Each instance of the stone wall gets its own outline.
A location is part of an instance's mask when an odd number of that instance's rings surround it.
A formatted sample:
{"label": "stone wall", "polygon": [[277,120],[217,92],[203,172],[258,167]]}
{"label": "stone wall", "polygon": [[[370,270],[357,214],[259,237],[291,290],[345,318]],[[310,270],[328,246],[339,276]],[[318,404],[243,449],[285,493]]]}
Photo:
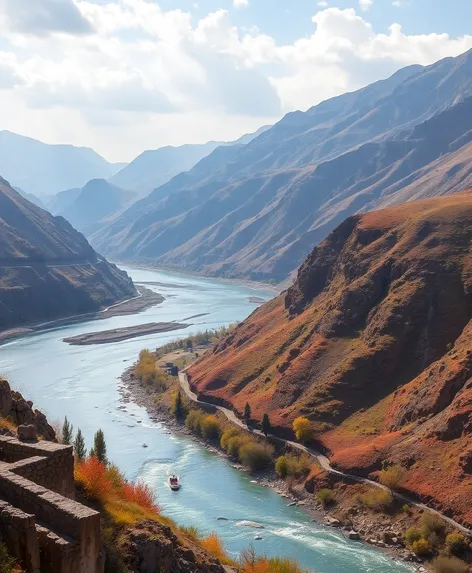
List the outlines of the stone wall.
{"label": "stone wall", "polygon": [[103,569],[100,534],[100,514],[93,510],[73,500],[74,494],[73,458],[71,447],[49,442],[35,442],[25,443],[10,437],[0,436],[0,502],[10,509],[4,512],[0,510],[0,531],[12,554],[20,560],[27,573],[40,573],[37,564],[40,554],[53,573],[101,573]]}
{"label": "stone wall", "polygon": [[73,499],[75,495],[75,488],[73,471],[74,463],[72,447],[45,441],[29,443],[22,442],[15,438],[0,436],[0,460],[9,463],[9,471],[27,478],[32,481],[64,496]]}

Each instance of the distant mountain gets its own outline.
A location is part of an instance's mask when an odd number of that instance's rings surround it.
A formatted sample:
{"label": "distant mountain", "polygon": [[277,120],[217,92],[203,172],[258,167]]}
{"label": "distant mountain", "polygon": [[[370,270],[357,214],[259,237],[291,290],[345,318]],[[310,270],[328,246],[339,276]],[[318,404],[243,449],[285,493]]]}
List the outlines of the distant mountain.
{"label": "distant mountain", "polygon": [[[70,190],[62,193],[60,199],[68,202],[58,213],[68,220],[76,229],[87,235],[91,234],[111,217],[117,214],[134,201],[135,197],[134,193],[122,189],[110,183],[103,179],[95,179],[90,181],[81,190]],[[70,204],[67,200],[75,197]],[[56,199],[55,204],[57,208],[58,201]]]}
{"label": "distant mountain", "polygon": [[144,152],[110,179],[112,183],[122,188],[136,191],[142,196],[146,195],[156,188],[166,183],[175,176],[190,169],[202,159],[210,154],[218,147],[224,145],[245,145],[270,127],[266,125],[254,133],[245,135],[236,141],[231,143],[217,142],[210,142],[203,144],[190,144],[177,147],[168,146],[154,150],[149,150]]}
{"label": "distant mountain", "polygon": [[18,187],[14,187],[12,188],[29,201],[42,208],[45,209],[46,207],[44,203],[40,198],[35,195],[31,193],[26,192],[20,188]]}
{"label": "distant mountain", "polygon": [[247,145],[217,149],[187,173],[180,174],[126,211],[110,225],[97,232],[91,239],[97,248],[118,259],[148,262],[228,277],[241,277],[279,282],[287,279],[308,254],[344,217],[357,212],[426,196],[444,194],[463,189],[470,183],[471,155],[472,63],[472,51],[457,58],[449,58],[428,67],[412,66],[401,70],[388,79],[322,103],[306,112],[291,113]]}
{"label": "distant mountain", "polygon": [[123,164],[110,164],[93,150],[88,148],[69,145],[49,145],[36,140],[6,131],[0,131],[0,173],[13,184],[35,195],[50,195],[71,188],[84,186],[88,181],[94,178],[109,178],[122,168]]}
{"label": "distant mountain", "polygon": [[72,189],[68,189],[60,192],[55,195],[49,197],[46,206],[48,211],[54,215],[58,215],[67,210],[79,196],[83,188],[74,188]]}
{"label": "distant mountain", "polygon": [[4,179],[0,178],[0,330],[36,321],[48,320],[93,311],[130,297],[136,293],[133,283],[127,274],[97,255],[83,235],[78,232],[62,217],[55,217],[28,201],[13,189]]}
{"label": "distant mountain", "polygon": [[419,201],[349,217],[312,251],[300,269],[292,288],[258,309],[188,370],[193,390],[204,400],[225,405],[242,418],[246,403],[250,403],[253,421],[258,423],[267,412],[275,432],[293,439],[292,423],[300,414],[310,420],[318,443],[323,443],[333,465],[346,472],[373,478],[378,470],[395,462],[403,468],[400,487],[457,519],[472,525],[472,383],[472,276],[471,271],[472,193],[462,193]]}

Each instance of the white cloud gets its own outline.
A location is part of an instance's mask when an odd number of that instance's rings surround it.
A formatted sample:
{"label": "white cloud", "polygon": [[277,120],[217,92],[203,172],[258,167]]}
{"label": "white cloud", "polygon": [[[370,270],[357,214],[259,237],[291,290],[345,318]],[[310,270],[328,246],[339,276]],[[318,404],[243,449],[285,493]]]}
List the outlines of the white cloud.
{"label": "white cloud", "polygon": [[247,7],[249,4],[249,0],[233,0],[233,4],[235,8]]}
{"label": "white cloud", "polygon": [[367,11],[371,8],[373,4],[373,0],[359,0],[359,4],[362,11]]}
{"label": "white cloud", "polygon": [[323,8],[329,7],[328,6],[328,2],[325,0],[319,0],[321,1],[317,2],[317,6]]}
{"label": "white cloud", "polygon": [[454,39],[446,34],[406,35],[398,24],[393,24],[386,33],[377,33],[369,22],[351,9],[326,8],[313,16],[313,34],[283,45],[254,27],[242,29],[235,26],[227,10],[217,10],[195,22],[191,14],[179,9],[166,10],[153,0],[114,0],[100,5],[91,0],[74,0],[74,7],[90,32],[86,34],[48,28],[38,21],[39,31],[30,21],[26,29],[11,20],[0,0],[0,46],[0,107],[9,111],[2,116],[1,128],[52,141],[61,141],[93,146],[106,157],[118,160],[130,159],[145,148],[215,139],[232,139],[263,124],[274,121],[287,111],[311,107],[322,100],[382,78],[403,66],[415,63],[429,64],[443,57],[457,55],[472,47],[472,35]]}
{"label": "white cloud", "polygon": [[410,1],[408,0],[394,0],[392,3],[393,6],[399,8],[406,7],[410,6]]}

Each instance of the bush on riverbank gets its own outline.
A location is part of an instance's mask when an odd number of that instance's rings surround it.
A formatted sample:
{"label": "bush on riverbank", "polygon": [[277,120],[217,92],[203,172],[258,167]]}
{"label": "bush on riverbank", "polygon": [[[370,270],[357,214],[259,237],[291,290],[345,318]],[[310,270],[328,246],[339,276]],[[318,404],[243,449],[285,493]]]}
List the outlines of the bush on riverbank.
{"label": "bush on riverbank", "polygon": [[239,573],[308,573],[306,570],[302,569],[295,559],[281,558],[268,558],[265,556],[257,557],[253,548],[251,547],[243,552],[240,561],[238,569]]}
{"label": "bush on riverbank", "polygon": [[457,558],[453,557],[449,557],[441,556],[436,559],[433,563],[433,569],[435,573],[469,573],[470,569],[468,565],[463,561]]}
{"label": "bush on riverbank", "polygon": [[221,448],[227,452],[234,459],[253,471],[261,471],[266,469],[272,465],[274,458],[274,449],[270,444],[256,440],[246,433],[234,427],[229,427],[223,432],[220,442]]}
{"label": "bush on riverbank", "polygon": [[310,473],[313,463],[311,459],[308,455],[296,456],[292,454],[281,455],[277,460],[275,468],[277,473],[282,479],[286,479],[288,477],[300,478],[305,477]]}
{"label": "bush on riverbank", "polygon": [[145,384],[154,386],[154,389],[158,391],[164,391],[166,388],[166,377],[164,372],[157,366],[155,355],[148,350],[142,350],[139,355],[139,359],[134,368],[134,376],[140,381]]}
{"label": "bush on riverbank", "polygon": [[171,342],[156,349],[156,357],[160,358],[173,351],[184,349],[194,348],[200,346],[206,346],[211,344],[215,344],[222,338],[228,335],[237,325],[237,323],[233,323],[226,327],[222,327],[218,329],[202,331],[186,338],[185,338]]}
{"label": "bush on riverbank", "polygon": [[367,507],[376,511],[387,511],[392,508],[394,501],[393,495],[388,491],[374,487],[370,487],[365,493],[358,495],[358,501],[363,505]]}

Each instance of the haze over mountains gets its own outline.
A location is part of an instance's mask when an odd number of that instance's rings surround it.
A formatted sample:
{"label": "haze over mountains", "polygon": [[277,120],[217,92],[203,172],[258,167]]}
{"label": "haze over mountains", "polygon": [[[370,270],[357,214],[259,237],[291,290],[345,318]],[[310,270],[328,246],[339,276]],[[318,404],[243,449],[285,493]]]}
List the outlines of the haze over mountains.
{"label": "haze over mountains", "polygon": [[133,283],[127,274],[97,255],[83,235],[78,232],[63,217],[54,217],[44,210],[31,203],[10,187],[7,181],[0,177],[0,330],[36,321],[47,320],[99,310],[103,306],[112,304],[136,294]]}
{"label": "haze over mountains", "polygon": [[208,142],[204,144],[189,144],[178,147],[167,146],[156,150],[149,150],[144,152],[110,179],[110,182],[120,187],[134,191],[143,196],[172,179],[176,175],[189,170],[202,159],[207,156],[218,147],[224,145],[243,145],[248,143],[270,127],[264,126],[254,133],[243,136],[235,142]]}
{"label": "haze over mountains", "polygon": [[93,246],[118,260],[136,260],[229,277],[242,277],[260,280],[283,281],[297,268],[311,248],[320,241],[345,217],[353,213],[417,198],[448,193],[465,188],[469,183],[470,100],[466,101],[472,94],[472,52],[455,58],[449,58],[428,67],[412,66],[399,71],[390,78],[362,89],[324,102],[306,112],[292,112],[243,148],[218,148],[187,173],[179,175],[128,209],[110,225],[91,236]]}
{"label": "haze over mountains", "polygon": [[90,148],[80,147],[69,145],[49,145],[36,140],[6,131],[0,131],[0,172],[12,185],[20,187],[25,193],[31,193],[38,196],[51,195],[70,188],[83,186],[90,180],[94,178],[109,178],[121,168],[123,164],[111,164]]}

